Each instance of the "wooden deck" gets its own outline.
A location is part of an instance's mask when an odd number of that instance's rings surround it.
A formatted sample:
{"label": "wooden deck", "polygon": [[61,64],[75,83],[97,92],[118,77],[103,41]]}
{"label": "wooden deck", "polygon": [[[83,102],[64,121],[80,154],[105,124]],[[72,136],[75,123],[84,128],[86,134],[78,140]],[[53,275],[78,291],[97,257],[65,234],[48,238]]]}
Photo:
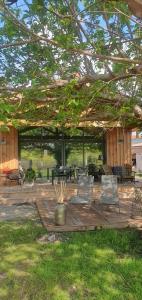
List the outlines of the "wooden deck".
{"label": "wooden deck", "polygon": [[101,190],[101,186],[98,184],[94,185],[93,198],[91,205],[71,204],[68,201],[70,197],[76,193],[77,186],[74,184],[67,184],[66,200],[65,201],[67,210],[66,223],[64,226],[54,226],[54,213],[56,202],[54,190],[52,185],[43,184],[45,185],[35,184],[33,187],[25,186],[22,188],[16,186],[10,187],[0,187],[0,204],[7,205],[18,203],[36,203],[39,214],[43,224],[47,229],[47,230],[52,232],[56,231],[58,232],[94,230],[97,228],[119,228],[134,227],[142,229],[142,215],[137,211],[135,212],[135,216],[132,220],[131,215],[131,207],[134,190],[133,185],[119,185],[118,189],[120,201],[120,213],[118,213],[118,208],[114,207],[109,207],[102,209],[99,203],[99,201]]}

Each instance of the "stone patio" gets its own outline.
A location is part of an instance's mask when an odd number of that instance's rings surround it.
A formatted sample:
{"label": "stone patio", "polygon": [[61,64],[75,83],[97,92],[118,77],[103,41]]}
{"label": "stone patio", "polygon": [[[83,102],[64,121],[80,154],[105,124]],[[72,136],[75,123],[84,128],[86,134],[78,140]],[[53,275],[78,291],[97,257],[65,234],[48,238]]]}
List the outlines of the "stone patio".
{"label": "stone patio", "polygon": [[39,220],[39,215],[43,224],[47,229],[49,231],[76,231],[93,230],[97,228],[117,228],[136,227],[140,229],[142,228],[142,215],[137,211],[135,212],[133,220],[131,217],[131,210],[132,200],[134,196],[134,188],[132,184],[119,185],[118,190],[120,202],[120,214],[116,207],[104,207],[104,210],[100,205],[99,201],[101,190],[101,185],[99,184],[94,185],[93,192],[93,197],[91,205],[69,204],[69,199],[71,196],[76,194],[77,188],[76,184],[67,184],[66,200],[65,201],[67,208],[66,226],[55,226],[54,221],[54,211],[56,204],[55,194],[53,186],[50,184],[36,184],[33,186],[24,186],[21,188],[20,186],[4,187],[0,187],[0,221],[9,220],[32,219]]}
{"label": "stone patio", "polygon": [[37,210],[36,205],[32,203],[22,204],[16,203],[18,204],[4,205],[0,205],[0,222],[5,221],[14,221],[29,220],[40,221],[40,219]]}

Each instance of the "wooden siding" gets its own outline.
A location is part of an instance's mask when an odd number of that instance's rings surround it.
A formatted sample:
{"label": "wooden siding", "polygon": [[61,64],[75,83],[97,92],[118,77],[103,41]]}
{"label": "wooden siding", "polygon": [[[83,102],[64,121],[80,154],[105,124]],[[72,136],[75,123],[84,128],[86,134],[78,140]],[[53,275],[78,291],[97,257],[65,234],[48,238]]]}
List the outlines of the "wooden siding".
{"label": "wooden siding", "polygon": [[107,154],[106,161],[107,165],[112,166],[121,166],[125,164],[132,164],[131,144],[131,130],[127,129],[119,128],[114,128],[109,130],[108,130],[106,134],[106,150]]}
{"label": "wooden siding", "polygon": [[1,172],[6,169],[17,169],[18,167],[18,131],[13,127],[9,127],[9,132],[0,132],[0,170]]}

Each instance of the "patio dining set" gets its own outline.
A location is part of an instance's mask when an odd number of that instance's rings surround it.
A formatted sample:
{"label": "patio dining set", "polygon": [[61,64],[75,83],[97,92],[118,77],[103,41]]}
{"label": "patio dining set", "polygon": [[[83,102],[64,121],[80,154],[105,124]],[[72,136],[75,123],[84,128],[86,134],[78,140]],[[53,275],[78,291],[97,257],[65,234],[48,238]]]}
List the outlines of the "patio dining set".
{"label": "patio dining set", "polygon": [[[92,163],[85,167],[78,167],[58,166],[54,168],[52,168],[51,172],[49,172],[49,168],[47,168],[47,175],[48,173],[47,179],[49,182],[51,178],[52,186],[55,178],[58,178],[58,181],[63,180],[67,182],[73,183],[77,183],[81,175],[90,176],[94,177],[94,182],[101,182],[101,179],[102,175],[115,175],[117,179],[118,183],[131,182],[135,182],[135,173],[132,169],[132,166],[127,164],[122,166],[114,166],[112,167],[105,164],[101,166],[98,167],[94,164]],[[32,168],[30,168],[25,172],[21,166],[20,165],[19,169],[8,170],[4,170],[1,176],[6,178],[7,183],[14,182],[15,182],[20,185],[22,185],[27,178],[26,174],[32,171],[35,172]],[[39,180],[35,173],[35,176],[33,177],[33,181]],[[51,174],[49,177],[49,173]]]}
{"label": "patio dining set", "polygon": [[106,165],[104,165],[97,167],[94,163],[90,164],[86,167],[85,168],[73,167],[75,168],[69,167],[62,167],[56,168],[52,170],[52,184],[53,182],[55,177],[62,178],[63,178],[67,181],[68,180],[76,182],[78,182],[79,177],[83,174],[88,176],[90,175],[94,177],[94,182],[96,181],[101,182],[101,176],[104,175],[114,175],[116,176],[119,183],[124,183],[122,182],[128,181],[135,182],[135,173],[132,169],[132,166],[128,164],[126,164],[122,166],[113,166],[113,167]]}
{"label": "patio dining set", "polygon": [[[109,208],[115,207],[114,213],[119,213],[126,214],[123,212],[123,208],[121,208],[121,202],[119,198],[120,196],[118,192],[118,185],[117,187],[118,180],[116,175],[102,175],[101,180],[101,193],[99,198],[99,202],[97,199],[97,205],[95,209],[101,216],[108,206]],[[75,205],[86,205],[92,209],[96,203],[94,200],[94,196],[93,191],[95,188],[93,176],[90,175],[88,176],[82,174],[79,177],[76,190],[76,194],[71,196],[68,200],[68,204]],[[141,187],[133,183],[134,192],[133,193],[133,197],[129,199],[130,205],[130,218],[135,218],[135,215],[142,216],[142,192]],[[56,225],[65,225],[65,205],[61,208],[61,204],[64,205],[64,202],[60,203],[59,197],[56,198],[57,202],[59,205],[59,217],[57,222],[56,220]],[[54,185],[56,191],[56,187],[58,184],[58,192],[60,189],[60,184],[62,189],[63,181],[62,181],[55,180]],[[64,190],[61,191],[62,195],[62,199],[64,198],[65,188],[64,184]],[[64,218],[63,214],[64,212]],[[64,211],[63,208],[64,207]]]}
{"label": "patio dining set", "polygon": [[[97,170],[92,165],[87,168],[83,169],[76,168],[74,174],[70,168],[60,168],[55,170],[52,173],[51,181],[46,183],[45,184],[46,189],[50,186],[49,190],[54,190],[57,196],[56,202],[59,203],[61,197],[63,205],[64,201],[64,196],[65,188],[68,192],[68,188],[76,191],[76,193],[71,194],[70,197],[67,197],[69,206],[70,204],[77,208],[77,204],[89,207],[92,209],[92,204],[96,202],[94,202],[94,192],[96,191],[96,187],[99,186],[100,192],[101,190],[99,200],[101,215],[105,207],[114,207],[114,212],[123,214],[123,211],[120,199],[120,195],[118,189],[118,183],[123,183],[125,179],[128,184],[131,183],[131,188],[134,188],[133,199],[130,195],[130,214],[132,218],[135,216],[135,211],[137,210],[141,216],[142,214],[142,190],[140,185],[139,187],[135,181],[135,174],[129,166],[125,166],[125,168],[116,167],[111,168],[107,165],[103,165],[101,170],[97,174]],[[26,187],[25,174],[21,169],[19,170],[14,170],[2,175],[6,176],[8,182],[15,182],[21,185],[22,190],[20,191],[24,192],[24,187]],[[33,188],[33,192],[38,191],[38,181],[34,180],[33,186],[35,189]],[[94,183],[97,179],[98,183]],[[61,194],[60,191],[60,186],[61,188]]]}

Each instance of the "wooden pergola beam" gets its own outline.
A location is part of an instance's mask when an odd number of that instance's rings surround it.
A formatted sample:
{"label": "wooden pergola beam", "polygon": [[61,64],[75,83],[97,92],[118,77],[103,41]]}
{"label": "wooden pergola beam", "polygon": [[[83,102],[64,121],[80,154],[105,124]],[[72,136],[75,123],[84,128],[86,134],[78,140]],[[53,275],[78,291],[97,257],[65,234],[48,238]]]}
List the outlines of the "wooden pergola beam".
{"label": "wooden pergola beam", "polygon": [[50,136],[40,136],[38,135],[32,136],[22,135],[24,136],[19,136],[19,142],[22,143],[40,143],[44,142],[42,143],[48,142],[46,143],[58,141],[64,141],[62,140],[69,142],[78,142],[82,143],[87,142],[95,142],[97,143],[102,141],[103,140],[102,136],[100,139],[100,137],[96,138],[96,137],[92,135],[93,136],[62,136],[58,135]]}

